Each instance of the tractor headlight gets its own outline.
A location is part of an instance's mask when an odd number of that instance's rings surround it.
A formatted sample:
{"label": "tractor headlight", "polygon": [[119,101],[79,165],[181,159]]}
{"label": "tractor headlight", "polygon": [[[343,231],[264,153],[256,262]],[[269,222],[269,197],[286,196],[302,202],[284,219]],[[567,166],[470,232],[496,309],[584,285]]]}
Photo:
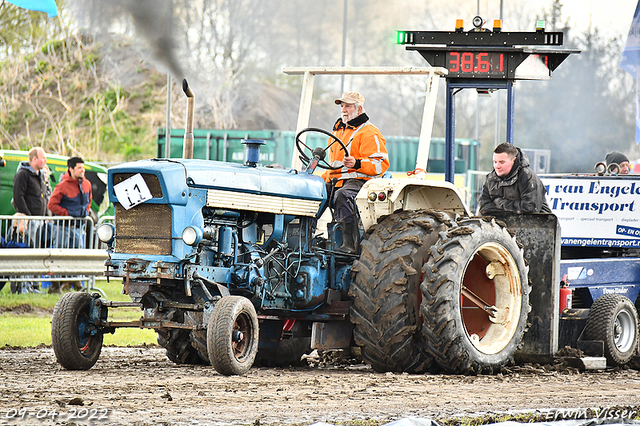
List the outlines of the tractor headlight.
{"label": "tractor headlight", "polygon": [[182,238],[186,245],[194,246],[197,245],[202,240],[203,236],[202,230],[198,228],[192,226],[188,226],[183,230],[182,234]]}
{"label": "tractor headlight", "polygon": [[115,229],[113,225],[108,223],[102,223],[97,229],[97,233],[98,239],[102,242],[110,245],[114,238],[115,233]]}

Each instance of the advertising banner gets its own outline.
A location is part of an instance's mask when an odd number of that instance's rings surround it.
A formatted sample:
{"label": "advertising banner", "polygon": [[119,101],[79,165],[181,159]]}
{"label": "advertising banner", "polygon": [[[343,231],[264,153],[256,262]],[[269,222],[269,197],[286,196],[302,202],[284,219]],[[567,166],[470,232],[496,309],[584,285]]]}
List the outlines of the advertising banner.
{"label": "advertising banner", "polygon": [[551,178],[541,177],[546,189],[547,201],[553,213],[558,217],[561,228],[562,246],[579,246],[640,248],[640,179],[596,176],[584,177],[572,176],[571,178]]}

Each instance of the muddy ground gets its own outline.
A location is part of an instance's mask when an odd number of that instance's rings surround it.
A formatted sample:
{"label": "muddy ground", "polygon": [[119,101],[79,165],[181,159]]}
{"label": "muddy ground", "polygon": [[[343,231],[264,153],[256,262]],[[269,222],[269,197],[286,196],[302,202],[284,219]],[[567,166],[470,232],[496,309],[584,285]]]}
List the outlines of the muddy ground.
{"label": "muddy ground", "polygon": [[[556,372],[552,366],[523,365],[496,376],[419,375],[376,373],[364,364],[320,364],[311,362],[313,366],[286,369],[254,368],[244,376],[224,377],[208,366],[176,365],[169,361],[161,348],[121,348],[105,347],[96,365],[89,371],[65,371],[58,365],[51,348],[0,350],[0,424],[68,424],[137,425],[156,424],[173,425],[300,424],[307,425],[317,422],[357,424],[379,424],[410,416],[443,420],[459,417],[494,413],[498,421],[501,413],[522,411],[539,413],[538,419],[584,416],[589,408],[589,416],[615,416],[616,412],[609,407],[640,409],[640,372],[632,369],[595,372],[581,372],[573,368],[562,368]],[[59,415],[52,420],[54,410]],[[629,416],[620,411],[617,416]]]}

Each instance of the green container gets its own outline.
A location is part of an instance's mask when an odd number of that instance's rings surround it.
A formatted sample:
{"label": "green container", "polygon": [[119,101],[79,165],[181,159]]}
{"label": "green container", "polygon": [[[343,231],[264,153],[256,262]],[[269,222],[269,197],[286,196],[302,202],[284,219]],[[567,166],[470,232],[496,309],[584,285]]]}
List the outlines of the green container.
{"label": "green container", "polygon": [[[240,142],[244,139],[260,139],[266,141],[266,145],[262,146],[260,152],[260,165],[265,166],[277,162],[275,156],[277,131],[252,131],[230,130],[212,130],[196,129],[193,131],[194,137],[194,147],[193,158],[220,161],[244,163],[244,152],[245,146]],[[182,158],[183,151],[184,129],[171,129],[170,158]],[[164,128],[159,128],[157,134],[158,138],[157,147],[157,158],[165,158],[166,132]]]}
{"label": "green container", "polygon": [[[296,132],[270,130],[254,131],[232,130],[211,130],[195,129],[193,158],[244,163],[244,146],[239,142],[243,139],[263,139],[268,143],[261,147],[260,165],[264,166],[276,164],[289,168],[294,154],[298,155],[295,145]],[[418,137],[385,137],[390,160],[389,172],[404,172],[414,170],[418,146]],[[478,141],[467,139],[456,139],[454,158],[455,166],[455,173],[464,173],[468,170],[477,170],[479,145]],[[433,173],[444,173],[445,163],[445,138],[432,138],[430,147],[427,171]],[[182,158],[184,129],[171,129],[171,158]],[[319,133],[307,132],[305,144],[312,150],[317,147],[326,147],[330,137]],[[166,133],[164,128],[158,128],[157,156],[164,159]]]}

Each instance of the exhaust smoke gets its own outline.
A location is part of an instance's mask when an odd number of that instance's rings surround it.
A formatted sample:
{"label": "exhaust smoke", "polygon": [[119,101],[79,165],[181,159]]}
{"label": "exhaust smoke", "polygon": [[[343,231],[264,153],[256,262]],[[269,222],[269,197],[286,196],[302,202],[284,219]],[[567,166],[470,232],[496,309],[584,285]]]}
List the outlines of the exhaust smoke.
{"label": "exhaust smoke", "polygon": [[[178,80],[182,80],[184,73],[176,56],[176,32],[174,26],[173,0],[111,0],[107,2],[103,0],[71,0],[70,6],[79,24],[85,27],[98,36],[106,32],[131,32],[142,40],[151,50],[153,57],[163,69]],[[129,25],[133,23],[133,30]]]}

